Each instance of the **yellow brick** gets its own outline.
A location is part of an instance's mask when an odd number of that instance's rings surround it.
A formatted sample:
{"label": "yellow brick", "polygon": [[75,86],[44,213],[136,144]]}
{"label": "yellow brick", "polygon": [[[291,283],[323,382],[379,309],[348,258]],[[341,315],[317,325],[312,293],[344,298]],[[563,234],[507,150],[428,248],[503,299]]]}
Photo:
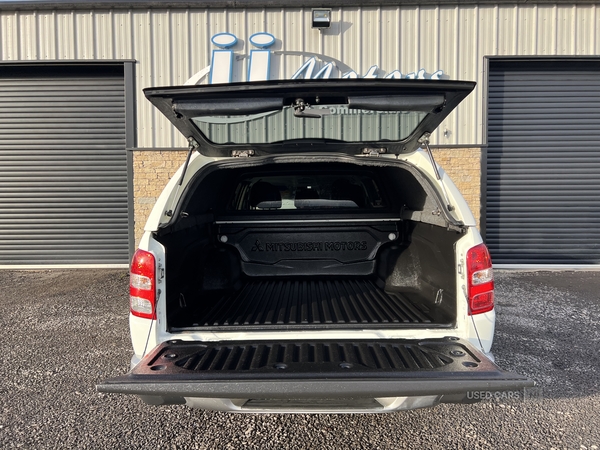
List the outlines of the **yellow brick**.
{"label": "yellow brick", "polygon": [[176,170],[185,160],[187,153],[180,151],[145,151],[140,149],[133,152],[133,182],[134,204],[134,227],[136,243],[141,237],[145,223],[157,198],[160,194],[168,181],[172,176]]}
{"label": "yellow brick", "polygon": [[441,166],[454,182],[464,197],[474,215],[478,225],[480,224],[480,209],[481,187],[480,183],[481,163],[481,150],[478,148],[450,149],[437,148],[432,149],[436,162]]}

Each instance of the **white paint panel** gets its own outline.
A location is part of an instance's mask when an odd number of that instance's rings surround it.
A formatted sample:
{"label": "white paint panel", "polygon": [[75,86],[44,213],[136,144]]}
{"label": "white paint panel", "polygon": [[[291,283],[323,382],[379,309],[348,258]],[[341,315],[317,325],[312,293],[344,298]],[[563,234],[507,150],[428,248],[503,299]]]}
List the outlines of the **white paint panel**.
{"label": "white paint panel", "polygon": [[536,36],[537,38],[537,55],[556,55],[556,13],[557,9],[555,5],[541,5],[537,7],[538,15]]}
{"label": "white paint panel", "polygon": [[537,6],[524,5],[518,9],[517,41],[518,55],[532,55],[536,54],[537,43],[536,34],[532,31],[536,31],[537,21]]}
{"label": "white paint panel", "polygon": [[172,62],[172,84],[177,85],[183,85],[188,78],[192,75],[189,68],[190,55],[189,50],[190,48],[188,44],[189,40],[189,11],[172,10],[170,20],[171,34]]}
{"label": "white paint panel", "polygon": [[134,43],[131,57],[139,62],[136,66],[136,74],[137,100],[136,104],[137,108],[138,147],[156,147],[156,131],[154,127],[154,112],[149,106],[149,102],[144,101],[142,90],[147,87],[152,87],[154,83],[152,69],[152,45],[150,27],[151,13],[140,10],[132,11],[133,31],[133,37]]}
{"label": "white paint panel", "polygon": [[95,39],[94,24],[93,20],[94,16],[93,11],[89,12],[83,11],[77,11],[74,13],[75,25],[75,33],[74,37],[75,47],[75,59],[95,59],[96,57],[94,50],[95,46],[94,43]]}
{"label": "white paint panel", "polygon": [[74,12],[58,12],[51,14],[55,17],[56,25],[56,34],[54,37],[49,35],[44,35],[45,39],[53,42],[57,50],[57,59],[71,60],[76,58],[75,53],[75,41],[76,43],[74,28]]}
{"label": "white paint panel", "polygon": [[[471,60],[462,57],[462,55],[477,53],[478,9],[474,7],[459,8],[458,15],[458,45],[459,50],[456,74],[449,74],[452,79],[469,80],[475,81],[479,80],[478,73],[478,68],[483,62],[482,58]],[[470,95],[459,105],[454,113],[457,121],[457,128],[454,141],[451,138],[451,143],[455,144],[459,143],[461,138],[468,135],[475,141],[476,140],[477,122],[478,118],[476,109],[477,101],[476,97],[481,89],[481,83],[478,83],[476,91]]]}
{"label": "white paint panel", "polygon": [[595,50],[595,41],[597,29],[595,19],[595,15],[596,5],[578,5],[576,11],[576,29],[575,50],[577,55],[586,55],[593,54]]}
{"label": "white paint panel", "polygon": [[[595,31],[595,34],[594,47],[592,51],[592,54],[597,54],[600,49],[600,33],[597,32],[599,31]],[[600,22],[600,8],[594,7],[594,26],[595,30],[598,30],[598,25]]]}
{"label": "white paint panel", "polygon": [[571,55],[575,54],[575,20],[576,6],[571,6],[561,5],[557,7],[557,21],[556,25],[557,33],[557,49],[556,54],[561,55]]}
{"label": "white paint panel", "polygon": [[[170,26],[171,14],[171,10],[158,10],[152,12],[151,32],[152,46],[152,54],[153,84],[156,86],[167,86],[172,85],[173,63],[171,50],[172,36],[172,31]],[[155,144],[158,147],[168,147],[172,145],[176,132],[168,119],[161,113],[157,110],[153,109],[154,118]]]}
{"label": "white paint panel", "polygon": [[20,59],[19,53],[18,30],[17,21],[18,23],[18,13],[17,12],[10,14],[8,13],[2,14],[1,21],[1,40],[0,44],[2,49],[1,55],[3,60],[8,61]]}
{"label": "white paint panel", "polygon": [[439,42],[439,26],[435,25],[439,23],[439,8],[427,7],[422,7],[420,14],[420,19],[421,25],[419,31],[419,49],[418,56],[419,60],[414,70],[424,69],[430,73],[434,71],[438,64]]}
{"label": "white paint panel", "polygon": [[380,8],[364,8],[362,12],[360,24],[361,28],[360,32],[362,36],[362,40],[361,51],[363,55],[361,67],[357,68],[360,70],[359,75],[365,76],[371,67],[376,66],[380,69],[377,73],[381,75],[381,71],[385,71],[388,67],[383,67],[384,62],[381,57],[382,56],[381,27]]}
{"label": "white paint panel", "polygon": [[[304,51],[302,38],[300,40],[298,30],[306,30],[303,20],[302,9],[287,9],[282,12],[284,23],[283,29],[285,34],[281,37],[282,41],[282,50],[287,52],[296,51]],[[292,76],[296,69],[300,67],[306,58],[299,55],[292,55],[287,58],[283,58],[283,62],[280,69],[280,77]]]}
{"label": "white paint panel", "polygon": [[515,6],[507,6],[503,5],[499,7],[498,16],[498,50],[497,55],[517,55],[517,18],[518,8]]}
{"label": "white paint panel", "polygon": [[[332,9],[332,27],[321,31],[311,28],[311,8],[199,9],[151,9],[4,11],[0,12],[0,58],[5,61],[24,60],[135,59],[138,141],[139,147],[185,147],[187,142],[144,98],[141,90],[146,87],[182,83],[209,65],[214,46],[209,40],[215,33],[228,32],[235,34],[239,41],[234,47],[233,81],[243,81],[247,78],[249,52],[253,49],[248,40],[252,33],[269,32],[276,38],[271,59],[271,78],[288,78],[315,53],[333,61],[343,71],[354,70],[362,77],[373,64],[379,66],[382,76],[397,70],[405,74],[424,68],[429,74],[441,68],[447,78],[478,81],[478,89],[443,124],[432,140],[433,144],[458,145],[482,144],[484,105],[482,88],[485,78],[483,63],[486,55],[595,55],[600,47],[600,13],[595,5],[551,5],[416,6],[354,7]],[[284,58],[280,52],[298,52]],[[319,62],[314,73],[321,69],[323,63]],[[447,138],[441,131],[448,129]]]}
{"label": "white paint panel", "polygon": [[[439,8],[435,7],[422,7],[420,10],[420,19],[421,25],[419,29],[418,42],[419,42],[418,55],[419,60],[417,65],[414,69],[410,69],[411,72],[423,69],[426,73],[430,74],[437,70],[439,57],[439,43],[440,39],[439,34],[440,30],[439,22]],[[438,128],[432,135],[431,140],[435,142],[440,142],[440,133]]]}
{"label": "white paint panel", "polygon": [[113,17],[113,30],[114,52],[114,58],[121,59],[130,59],[133,53],[132,46],[132,15],[131,11],[123,11],[117,10],[112,13]]}
{"label": "white paint panel", "polygon": [[96,58],[101,59],[115,59],[115,55],[113,46],[114,42],[114,35],[112,11],[93,11],[94,21],[94,28],[96,29],[94,42]]}
{"label": "white paint panel", "polygon": [[418,40],[419,34],[419,13],[420,11],[418,7],[403,8],[400,12],[401,17],[400,22],[401,31],[400,46],[400,65],[399,69],[405,74],[419,70],[419,44]]}
{"label": "white paint panel", "polygon": [[[441,7],[439,10],[439,31],[438,60],[436,63],[436,67],[443,70],[446,76],[453,77],[457,70],[458,52],[458,7]],[[451,114],[442,123],[439,128],[440,131],[432,137],[432,142],[437,142],[441,144],[450,145],[456,141],[457,135],[457,124],[455,114]],[[448,131],[444,136],[444,130]]]}
{"label": "white paint panel", "polygon": [[401,66],[400,61],[400,55],[399,46],[401,33],[399,19],[399,13],[397,8],[390,7],[386,7],[381,9],[381,30],[380,34],[381,50],[381,61],[380,68],[388,74],[395,70],[399,70]]}
{"label": "white paint panel", "polygon": [[[38,15],[38,30],[39,36],[54,36],[56,35],[54,14],[47,12],[40,12]],[[39,58],[48,60],[57,59],[56,48],[56,39],[40,39]]]}
{"label": "white paint panel", "polygon": [[19,17],[19,40],[21,44],[21,50],[20,59],[25,60],[34,60],[38,59],[37,42],[38,35],[37,16],[37,11],[29,12],[22,12]]}
{"label": "white paint panel", "polygon": [[189,69],[188,78],[208,66],[210,59],[212,50],[214,47],[210,41],[213,34],[207,37],[206,29],[207,19],[207,11],[201,11],[191,10],[189,13],[189,35],[186,44],[188,49],[189,61]]}

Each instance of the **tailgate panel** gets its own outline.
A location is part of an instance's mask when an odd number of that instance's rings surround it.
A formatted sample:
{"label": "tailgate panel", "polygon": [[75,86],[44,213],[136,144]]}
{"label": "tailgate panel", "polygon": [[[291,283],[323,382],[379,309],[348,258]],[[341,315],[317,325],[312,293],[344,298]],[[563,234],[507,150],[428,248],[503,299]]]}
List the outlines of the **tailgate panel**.
{"label": "tailgate panel", "polygon": [[127,375],[108,380],[98,386],[98,391],[159,396],[230,398],[310,398],[411,396],[460,394],[475,390],[517,390],[534,384],[525,377],[503,371],[466,341],[451,337],[440,339],[406,340],[303,341],[299,342],[200,342],[175,340],[162,343]]}

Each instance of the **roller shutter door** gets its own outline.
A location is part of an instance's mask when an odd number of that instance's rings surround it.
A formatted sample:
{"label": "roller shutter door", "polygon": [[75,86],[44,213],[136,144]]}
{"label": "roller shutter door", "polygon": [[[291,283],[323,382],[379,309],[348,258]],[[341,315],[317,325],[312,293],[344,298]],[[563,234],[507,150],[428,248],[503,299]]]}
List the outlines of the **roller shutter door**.
{"label": "roller shutter door", "polygon": [[593,61],[548,62],[491,62],[489,84],[488,143],[486,168],[485,237],[495,264],[542,265],[566,265],[599,264],[600,257],[600,65]]}
{"label": "roller shutter door", "polygon": [[127,158],[125,146],[125,115],[124,70],[122,64],[106,66],[0,66],[0,266],[30,265],[35,266],[55,265],[126,264],[129,256]]}

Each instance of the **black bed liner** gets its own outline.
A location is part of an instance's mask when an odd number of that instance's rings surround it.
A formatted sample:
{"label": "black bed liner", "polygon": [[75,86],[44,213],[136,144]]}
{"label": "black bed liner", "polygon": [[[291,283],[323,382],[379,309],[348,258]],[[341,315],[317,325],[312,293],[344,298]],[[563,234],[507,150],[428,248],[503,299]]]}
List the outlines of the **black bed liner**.
{"label": "black bed liner", "polygon": [[[277,280],[250,281],[239,291],[221,297],[210,310],[199,310],[185,319],[194,328],[205,330],[215,330],[247,328],[290,329],[300,327],[310,329],[325,329],[329,327],[342,325],[346,328],[392,327],[396,328],[404,325],[414,327],[448,327],[452,325],[449,317],[435,317],[423,302],[410,301],[418,294],[405,292],[387,292],[380,288],[372,280],[358,279],[306,280]],[[172,329],[184,328],[175,325]]]}

